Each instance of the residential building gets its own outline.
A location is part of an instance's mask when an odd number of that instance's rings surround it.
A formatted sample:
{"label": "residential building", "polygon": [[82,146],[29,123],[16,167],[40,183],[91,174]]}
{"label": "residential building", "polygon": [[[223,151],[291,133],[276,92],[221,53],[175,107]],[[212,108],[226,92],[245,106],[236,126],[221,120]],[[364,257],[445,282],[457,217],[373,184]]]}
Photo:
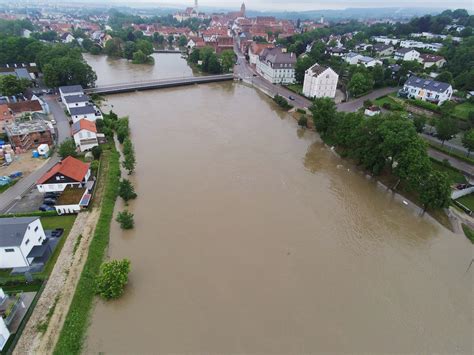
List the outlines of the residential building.
{"label": "residential building", "polygon": [[[3,318],[4,317],[0,317],[0,351],[3,350],[4,347],[7,341],[11,334]],[[2,289],[1,293],[3,294],[3,299],[5,296]]]}
{"label": "residential building", "polygon": [[365,115],[373,117],[371,116],[374,116],[379,115],[381,112],[380,108],[376,106],[371,106],[367,108],[366,108],[364,112]]}
{"label": "residential building", "polygon": [[281,48],[266,48],[259,57],[256,68],[258,73],[262,75],[267,80],[273,83],[287,84],[291,84],[295,82],[295,72],[294,67],[296,63],[296,55],[293,53],[288,53]]}
{"label": "residential building", "polygon": [[435,103],[439,105],[443,104],[445,101],[450,100],[453,92],[453,88],[450,84],[429,79],[426,79],[414,76],[411,76],[405,83],[403,88],[400,93],[405,95],[410,98],[419,99],[425,101],[429,101]]}
{"label": "residential building", "polygon": [[91,173],[89,164],[83,162],[75,158],[69,156],[64,159],[55,165],[38,180],[37,185],[38,191],[43,193],[48,192],[62,192],[67,186],[78,187],[83,187],[89,180]]}
{"label": "residential building", "polygon": [[303,94],[308,97],[312,98],[316,97],[317,98],[325,97],[334,98],[336,94],[336,90],[338,81],[338,74],[328,67],[322,66],[316,63],[305,72],[304,82],[303,89]]}
{"label": "residential building", "polygon": [[383,63],[379,60],[371,57],[365,56],[363,56],[358,59],[358,64],[362,65],[368,68],[369,67],[373,67],[377,65],[382,65]]}
{"label": "residential building", "polygon": [[0,268],[8,268],[29,267],[33,261],[35,253],[31,253],[37,246],[41,246],[46,239],[46,237],[39,217],[14,217],[10,218],[0,218]]}
{"label": "residential building", "polygon": [[388,45],[395,45],[399,43],[400,41],[399,39],[393,38],[389,38],[386,36],[375,36],[371,38],[371,39],[376,42],[381,43]]}
{"label": "residential building", "polygon": [[83,107],[87,105],[90,105],[90,98],[88,95],[82,94],[78,94],[80,95],[70,95],[65,97],[63,102],[64,102],[69,113],[71,114],[70,109],[74,107]]}
{"label": "residential building", "polygon": [[86,119],[90,121],[94,122],[98,119],[102,119],[103,118],[101,113],[99,109],[98,109],[93,105],[85,105],[87,106],[77,107],[73,107],[69,108],[69,110],[73,123],[74,123],[82,119]]}
{"label": "residential building", "polygon": [[391,45],[387,45],[382,43],[378,43],[373,46],[373,52],[379,56],[390,56],[392,55],[394,51],[394,47]]}
{"label": "residential building", "polygon": [[349,52],[344,56],[344,60],[349,64],[351,65],[355,65],[358,64],[359,59],[363,57],[363,56],[357,53],[353,52]]}
{"label": "residential building", "polygon": [[0,132],[2,132],[3,133],[5,129],[5,125],[10,123],[13,122],[14,118],[7,104],[0,104]]}
{"label": "residential building", "polygon": [[39,100],[31,100],[27,101],[21,101],[9,103],[7,104],[10,111],[12,115],[16,118],[20,118],[25,115],[31,115],[34,113],[46,113],[44,108]]}
{"label": "residential building", "polygon": [[66,96],[77,95],[83,95],[84,93],[83,89],[81,85],[72,85],[70,86],[63,86],[59,87],[59,91],[60,95],[62,101],[64,101]]}
{"label": "residential building", "polygon": [[31,120],[22,122],[16,121],[5,125],[4,130],[9,140],[13,147],[18,148],[16,147],[26,150],[36,148],[42,144],[46,144],[50,146],[54,145],[53,135],[51,131],[52,127],[49,127],[46,122],[40,119]]}
{"label": "residential building", "polygon": [[75,38],[71,33],[67,32],[65,33],[63,33],[60,38],[63,43],[72,43],[75,39]]}
{"label": "residential building", "polygon": [[440,43],[426,43],[418,41],[409,40],[405,40],[400,42],[400,47],[403,48],[413,48],[426,49],[434,51],[439,51],[443,45]]}
{"label": "residential building", "polygon": [[68,186],[64,189],[59,197],[56,202],[54,207],[59,215],[68,214],[74,214],[78,213],[83,209],[87,208],[91,200],[92,195],[91,193],[94,183],[93,181],[88,181],[84,187],[74,187]]}
{"label": "residential building", "polygon": [[444,57],[438,55],[430,54],[420,54],[419,59],[419,60],[423,65],[425,69],[436,65],[439,68],[443,67],[446,63],[446,61]]}
{"label": "residential building", "polygon": [[331,47],[333,48],[328,48],[326,49],[326,53],[332,56],[341,57],[343,57],[347,52],[347,50],[343,47]]}
{"label": "residential building", "polygon": [[265,49],[270,48],[274,48],[274,44],[264,43],[260,43],[252,42],[248,49],[249,63],[253,65],[256,65],[259,57]]}
{"label": "residential building", "polygon": [[73,137],[77,147],[83,152],[91,149],[94,147],[99,145],[97,135],[97,130],[96,125],[94,122],[84,119],[82,119],[72,124],[72,131]]}
{"label": "residential building", "polygon": [[420,53],[414,49],[412,48],[400,48],[395,51],[394,55],[394,59],[398,60],[409,61],[418,60],[419,56],[420,58]]}

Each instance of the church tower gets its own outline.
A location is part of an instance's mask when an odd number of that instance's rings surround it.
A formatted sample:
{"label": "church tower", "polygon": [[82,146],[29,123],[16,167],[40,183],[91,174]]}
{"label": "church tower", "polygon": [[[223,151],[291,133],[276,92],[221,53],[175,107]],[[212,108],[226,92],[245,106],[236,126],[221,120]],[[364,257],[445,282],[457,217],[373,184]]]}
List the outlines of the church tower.
{"label": "church tower", "polygon": [[199,13],[198,4],[198,0],[194,0],[194,9],[196,13]]}
{"label": "church tower", "polygon": [[241,17],[245,17],[246,8],[245,3],[242,3],[240,11]]}

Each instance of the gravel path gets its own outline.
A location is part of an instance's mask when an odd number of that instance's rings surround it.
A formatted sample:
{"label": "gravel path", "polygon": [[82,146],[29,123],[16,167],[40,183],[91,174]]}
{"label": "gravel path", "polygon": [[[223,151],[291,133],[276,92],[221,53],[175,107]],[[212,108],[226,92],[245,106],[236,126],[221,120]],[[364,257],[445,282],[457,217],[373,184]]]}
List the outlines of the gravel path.
{"label": "gravel path", "polygon": [[[48,354],[52,353],[62,327],[87,257],[90,242],[92,239],[95,227],[101,210],[96,208],[89,212],[81,212],[77,217],[58,259],[48,280],[45,288],[29,320],[17,345],[14,350],[13,354]],[[49,311],[54,304],[56,299],[58,299],[54,310],[45,333],[38,332],[37,328],[38,324],[47,320],[47,315]],[[74,251],[79,235],[83,235],[78,244],[74,253]]]}

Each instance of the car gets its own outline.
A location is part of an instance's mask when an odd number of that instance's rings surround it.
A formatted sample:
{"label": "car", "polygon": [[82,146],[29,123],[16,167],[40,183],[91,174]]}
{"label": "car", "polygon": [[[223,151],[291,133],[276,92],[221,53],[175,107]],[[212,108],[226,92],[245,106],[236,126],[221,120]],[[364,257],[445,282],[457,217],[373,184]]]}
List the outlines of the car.
{"label": "car", "polygon": [[253,74],[253,77],[257,77],[257,74]]}
{"label": "car", "polygon": [[54,206],[56,203],[56,199],[50,198],[46,198],[43,200],[43,204],[46,205]]}
{"label": "car", "polygon": [[59,193],[55,192],[47,192],[44,194],[44,198],[56,199],[59,195]]}
{"label": "car", "polygon": [[292,96],[289,96],[289,100],[295,101],[294,100],[296,99]]}
{"label": "car", "polygon": [[40,206],[39,209],[41,211],[51,211],[55,210],[55,208],[51,206],[44,204]]}

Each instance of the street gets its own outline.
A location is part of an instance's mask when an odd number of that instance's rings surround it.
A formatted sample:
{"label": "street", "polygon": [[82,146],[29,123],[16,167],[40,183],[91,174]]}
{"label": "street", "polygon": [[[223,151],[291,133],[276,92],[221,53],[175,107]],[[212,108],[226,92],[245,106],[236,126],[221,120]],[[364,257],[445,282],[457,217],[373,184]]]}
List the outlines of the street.
{"label": "street", "polygon": [[[56,152],[52,157],[41,167],[19,181],[0,195],[0,213],[7,213],[14,203],[27,193],[40,177],[55,165],[60,159]],[[57,133],[57,140],[59,143],[63,142],[66,138],[70,137],[71,133],[68,118],[60,105],[57,101],[56,96],[46,96],[46,100],[53,115],[56,121]]]}

